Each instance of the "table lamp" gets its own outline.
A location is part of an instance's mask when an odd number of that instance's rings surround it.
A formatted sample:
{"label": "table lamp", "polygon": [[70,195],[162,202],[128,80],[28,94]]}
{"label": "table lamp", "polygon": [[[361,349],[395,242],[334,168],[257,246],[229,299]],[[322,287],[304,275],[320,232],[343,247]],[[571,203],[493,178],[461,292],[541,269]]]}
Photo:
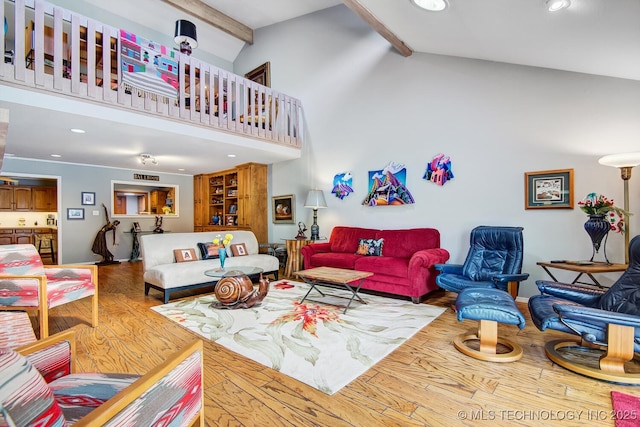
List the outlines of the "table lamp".
{"label": "table lamp", "polygon": [[[640,164],[640,152],[634,152],[630,153],[625,153],[608,155],[600,158],[598,162],[603,165],[620,168],[621,172],[621,177],[624,183],[624,202],[623,209],[627,212],[629,212],[629,191],[628,182],[631,177],[632,168]],[[630,239],[630,231],[629,216],[625,212],[624,219],[626,229],[625,232],[625,246],[624,248],[625,264],[629,264],[629,256],[628,251]]]}
{"label": "table lamp", "polygon": [[304,205],[305,208],[313,208],[313,223],[311,227],[311,240],[315,240],[319,239],[319,227],[317,223],[317,210],[321,208],[325,208],[327,207],[325,199],[322,190],[315,189],[309,191]]}

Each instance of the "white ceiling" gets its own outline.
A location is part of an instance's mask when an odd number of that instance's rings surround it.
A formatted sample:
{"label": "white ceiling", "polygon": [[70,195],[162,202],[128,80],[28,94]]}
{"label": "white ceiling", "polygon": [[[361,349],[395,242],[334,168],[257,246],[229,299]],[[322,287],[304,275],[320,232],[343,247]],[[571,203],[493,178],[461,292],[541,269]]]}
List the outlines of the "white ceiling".
{"label": "white ceiling", "polygon": [[[409,0],[360,0],[385,26],[415,52],[441,54],[631,79],[640,81],[640,0],[572,0],[572,7],[556,13],[546,11],[543,0],[449,0],[449,8],[439,13],[418,10]],[[0,107],[12,109],[6,151],[20,157],[51,160],[50,154],[65,148],[61,161],[130,168],[135,167],[135,154],[148,151],[157,157],[160,164],[149,170],[180,173],[177,168],[185,167],[184,173],[192,174],[226,168],[245,161],[260,161],[269,163],[287,158],[286,154],[256,151],[254,147],[239,147],[228,144],[220,145],[197,135],[183,138],[177,147],[175,133],[152,132],[144,128],[65,113],[41,110],[39,127],[31,126],[26,114],[31,107],[0,101]],[[197,27],[200,48],[233,63],[244,43],[159,0],[109,0],[110,11],[125,10],[142,25],[164,32],[172,32],[175,19],[191,19]],[[209,5],[255,29],[343,3],[339,0],[203,0]],[[215,147],[215,153],[235,153],[239,156],[232,160],[222,156],[203,156],[203,147]],[[68,127],[84,127],[91,136],[83,139],[69,134]],[[84,0],[99,7],[106,3],[102,0]],[[46,129],[46,138],[42,137],[42,129]],[[353,13],[345,8],[344,13]]]}

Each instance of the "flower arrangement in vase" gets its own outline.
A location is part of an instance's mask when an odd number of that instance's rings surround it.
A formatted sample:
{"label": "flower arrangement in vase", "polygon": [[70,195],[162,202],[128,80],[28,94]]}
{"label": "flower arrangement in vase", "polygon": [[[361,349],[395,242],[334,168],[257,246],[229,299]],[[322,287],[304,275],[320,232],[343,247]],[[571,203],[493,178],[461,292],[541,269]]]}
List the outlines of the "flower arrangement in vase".
{"label": "flower arrangement in vase", "polygon": [[606,263],[610,264],[606,254],[606,243],[609,231],[624,233],[625,229],[624,217],[630,213],[614,205],[613,199],[608,199],[606,196],[595,193],[589,193],[583,200],[577,203],[581,210],[589,215],[589,219],[585,222],[584,227],[592,242],[592,256],[590,261],[593,261],[595,254],[599,251],[603,239],[604,239],[603,254]]}
{"label": "flower arrangement in vase", "polygon": [[213,239],[213,243],[218,246],[218,251],[221,268],[225,269],[224,268],[227,253],[226,252],[226,247],[229,245],[233,238],[233,234],[227,233],[223,238],[219,235]]}
{"label": "flower arrangement in vase", "polygon": [[578,205],[582,211],[589,215],[602,215],[607,218],[607,220],[610,225],[610,230],[619,233],[624,233],[625,229],[624,216],[632,214],[614,205],[614,199],[609,199],[603,195],[595,193],[589,193],[583,200],[578,202]]}

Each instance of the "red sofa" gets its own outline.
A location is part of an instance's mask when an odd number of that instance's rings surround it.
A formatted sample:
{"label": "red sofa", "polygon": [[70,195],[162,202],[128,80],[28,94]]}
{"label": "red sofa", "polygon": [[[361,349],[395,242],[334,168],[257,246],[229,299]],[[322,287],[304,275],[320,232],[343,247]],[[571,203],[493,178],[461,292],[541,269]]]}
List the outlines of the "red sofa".
{"label": "red sofa", "polygon": [[[437,273],[434,264],[445,263],[449,258],[449,251],[440,248],[440,235],[438,230],[431,228],[420,228],[396,230],[381,230],[355,227],[335,226],[328,242],[310,244],[301,249],[305,269],[326,266],[371,272],[375,274],[365,279],[361,288],[388,294],[410,297],[414,303],[419,303],[429,292],[438,289],[435,280]],[[356,254],[360,239],[383,239],[382,256],[368,256]]]}

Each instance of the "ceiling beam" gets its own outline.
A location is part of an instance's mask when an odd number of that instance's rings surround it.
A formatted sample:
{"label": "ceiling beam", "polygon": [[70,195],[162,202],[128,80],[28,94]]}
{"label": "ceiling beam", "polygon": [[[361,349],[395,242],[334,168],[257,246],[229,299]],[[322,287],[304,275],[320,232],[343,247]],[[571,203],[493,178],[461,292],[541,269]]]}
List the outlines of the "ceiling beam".
{"label": "ceiling beam", "polygon": [[407,45],[392,32],[376,17],[365,7],[357,0],[343,0],[343,3],[348,7],[390,43],[401,54],[406,57],[411,56],[413,52]]}
{"label": "ceiling beam", "polygon": [[211,7],[200,0],[162,0],[185,12],[194,16],[228,34],[249,44],[253,44],[253,30],[249,27],[221,12]]}

